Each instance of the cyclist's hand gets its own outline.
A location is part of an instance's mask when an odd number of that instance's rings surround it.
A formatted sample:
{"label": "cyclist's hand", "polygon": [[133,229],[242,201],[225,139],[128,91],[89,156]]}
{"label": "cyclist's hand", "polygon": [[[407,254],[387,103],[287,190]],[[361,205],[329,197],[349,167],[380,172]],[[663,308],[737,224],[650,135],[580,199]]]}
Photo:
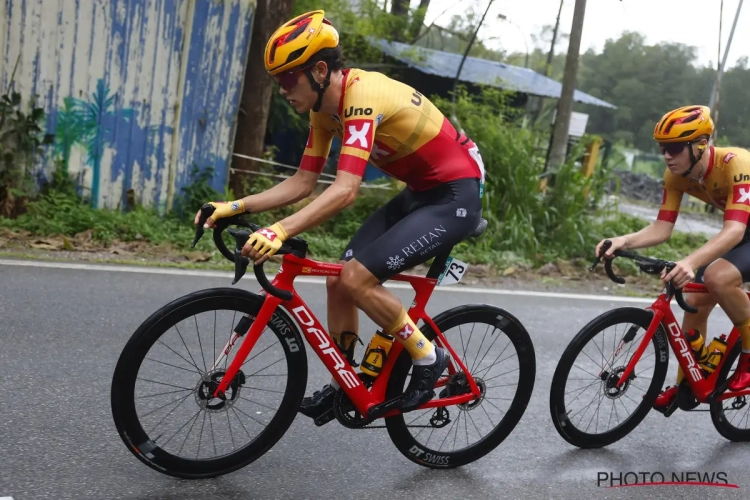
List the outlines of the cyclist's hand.
{"label": "cyclist's hand", "polygon": [[281,248],[283,243],[289,236],[279,222],[270,227],[261,229],[253,233],[241,251],[241,255],[246,256],[257,264],[261,264],[276,253]]}
{"label": "cyclist's hand", "polygon": [[[222,218],[234,216],[245,212],[244,201],[241,199],[230,202],[209,202],[208,204],[212,205],[215,209],[213,214],[207,219],[204,225],[204,228],[213,228],[216,221]],[[194,220],[194,224],[198,225],[201,214],[201,210],[199,208]]]}
{"label": "cyclist's hand", "polygon": [[676,288],[681,289],[688,283],[694,280],[695,274],[692,264],[686,259],[677,262],[674,268],[667,274],[665,269],[662,271],[661,278],[665,284],[671,280]]}
{"label": "cyclist's hand", "polygon": [[[624,237],[617,237],[609,239],[612,244],[605,254],[605,258],[610,259],[614,258],[614,252],[620,249],[625,248],[627,241]],[[596,253],[594,254],[598,257],[600,256],[601,248],[607,239],[603,239],[605,240],[600,241],[596,248]]]}

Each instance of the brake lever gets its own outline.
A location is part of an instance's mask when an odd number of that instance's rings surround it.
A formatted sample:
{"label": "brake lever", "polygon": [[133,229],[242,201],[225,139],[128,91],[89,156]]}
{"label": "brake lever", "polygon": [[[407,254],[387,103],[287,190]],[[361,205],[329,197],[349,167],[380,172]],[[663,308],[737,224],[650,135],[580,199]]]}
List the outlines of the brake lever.
{"label": "brake lever", "polygon": [[610,248],[612,244],[611,240],[605,240],[600,250],[600,255],[598,256],[597,257],[592,265],[589,270],[594,272],[594,270],[606,253],[606,251]]}
{"label": "brake lever", "polygon": [[234,286],[245,274],[250,261],[247,257],[241,255],[242,249],[249,239],[251,233],[247,231],[243,230],[227,229],[227,232],[235,238],[236,245],[234,251],[235,277],[232,283]]}
{"label": "brake lever", "polygon": [[200,210],[200,214],[198,223],[196,227],[196,232],[194,240],[190,248],[195,248],[196,245],[205,232],[204,230],[204,226],[207,220],[215,211],[215,207],[209,203],[207,203],[202,206]]}

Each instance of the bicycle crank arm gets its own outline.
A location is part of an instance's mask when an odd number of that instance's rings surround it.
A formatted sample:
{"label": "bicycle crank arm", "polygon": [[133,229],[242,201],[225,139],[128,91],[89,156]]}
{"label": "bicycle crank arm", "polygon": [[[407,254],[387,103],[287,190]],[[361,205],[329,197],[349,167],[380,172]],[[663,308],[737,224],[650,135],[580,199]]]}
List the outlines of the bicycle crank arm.
{"label": "bicycle crank arm", "polygon": [[[367,414],[367,418],[373,420],[382,417],[389,417],[400,413],[396,407],[404,395],[400,396],[371,407]],[[431,400],[413,411],[425,409],[449,406],[467,403],[476,399],[474,395],[470,393]]]}

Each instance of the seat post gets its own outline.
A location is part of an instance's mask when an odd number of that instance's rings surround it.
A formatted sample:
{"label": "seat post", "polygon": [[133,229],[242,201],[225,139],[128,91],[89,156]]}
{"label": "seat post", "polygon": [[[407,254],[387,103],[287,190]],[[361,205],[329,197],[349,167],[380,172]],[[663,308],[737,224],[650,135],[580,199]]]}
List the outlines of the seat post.
{"label": "seat post", "polygon": [[444,270],[453,247],[452,246],[437,255],[434,259],[432,264],[429,269],[427,274],[427,278],[434,279],[438,279]]}

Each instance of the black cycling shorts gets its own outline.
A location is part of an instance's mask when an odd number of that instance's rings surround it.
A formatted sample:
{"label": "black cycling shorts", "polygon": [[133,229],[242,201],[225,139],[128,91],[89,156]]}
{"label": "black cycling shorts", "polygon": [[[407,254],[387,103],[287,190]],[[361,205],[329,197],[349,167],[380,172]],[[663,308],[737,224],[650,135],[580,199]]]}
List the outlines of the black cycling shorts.
{"label": "black cycling shorts", "polygon": [[341,259],[347,261],[354,258],[382,282],[403,271],[425,262],[434,257],[445,248],[455,245],[469,236],[477,227],[481,219],[482,211],[478,179],[459,179],[428,190],[416,192],[406,188],[370,216],[358,230],[342,254]]}
{"label": "black cycling shorts", "polygon": [[[748,226],[742,240],[735,247],[720,258],[729,262],[735,266],[740,272],[742,277],[743,283],[750,282],[750,226]],[[701,266],[696,272],[694,283],[703,283],[703,275],[707,266]]]}

